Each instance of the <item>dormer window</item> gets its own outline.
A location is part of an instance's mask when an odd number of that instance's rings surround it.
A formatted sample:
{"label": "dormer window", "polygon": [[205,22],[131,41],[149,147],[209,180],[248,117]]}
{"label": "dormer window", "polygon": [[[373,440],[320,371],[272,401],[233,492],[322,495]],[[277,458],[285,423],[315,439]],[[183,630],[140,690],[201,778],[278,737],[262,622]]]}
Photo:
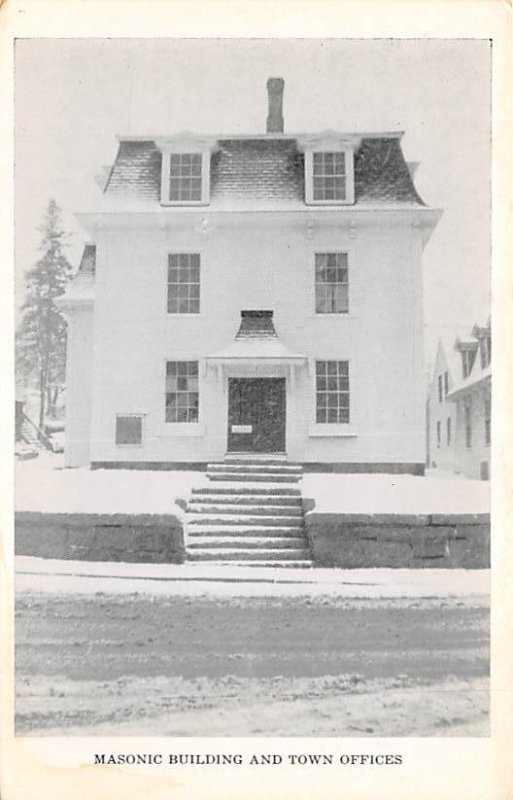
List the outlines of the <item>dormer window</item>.
{"label": "dormer window", "polygon": [[298,147],[305,153],[305,203],[311,205],[341,205],[354,203],[354,154],[360,143],[359,137],[328,132],[321,134],[298,138]]}
{"label": "dormer window", "polygon": [[170,153],[169,186],[169,201],[178,203],[187,202],[201,202],[202,198],[202,153]]}
{"label": "dormer window", "polygon": [[346,153],[342,151],[340,152],[314,152],[312,166],[312,200],[315,202],[322,202],[329,201],[342,202],[346,201]]}
{"label": "dormer window", "polygon": [[188,134],[155,142],[162,152],[161,205],[182,205],[186,206],[197,205],[208,205],[210,189],[210,155],[216,144],[214,140],[197,137],[191,134]]}

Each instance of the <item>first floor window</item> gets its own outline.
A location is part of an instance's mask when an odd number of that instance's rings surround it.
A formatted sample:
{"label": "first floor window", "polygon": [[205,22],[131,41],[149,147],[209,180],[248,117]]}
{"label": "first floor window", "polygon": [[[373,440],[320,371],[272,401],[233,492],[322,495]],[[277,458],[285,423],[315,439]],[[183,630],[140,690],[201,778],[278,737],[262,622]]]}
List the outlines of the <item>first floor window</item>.
{"label": "first floor window", "polygon": [[349,361],[316,361],[316,423],[349,423],[350,417],[349,390]]}
{"label": "first floor window", "polygon": [[464,412],[465,416],[465,440],[467,449],[472,447],[472,430],[471,407],[466,405]]}
{"label": "first floor window", "polygon": [[116,417],[115,438],[116,445],[142,445],[142,416],[138,415],[119,415]]}
{"label": "first floor window", "polygon": [[200,307],[200,253],[170,253],[168,257],[167,311],[173,314],[188,313],[199,313]]}
{"label": "first floor window", "polygon": [[436,424],[437,445],[437,448],[440,448],[441,444],[441,424],[439,420]]}
{"label": "first floor window", "polygon": [[485,444],[488,445],[491,443],[491,402],[490,398],[486,398],[484,406],[484,413],[485,435]]}
{"label": "first floor window", "polygon": [[449,417],[447,418],[446,427],[446,432],[447,446],[451,445],[452,432],[451,427],[451,418]]}
{"label": "first floor window", "polygon": [[348,254],[344,252],[315,253],[315,305],[316,313],[346,313],[348,309]]}
{"label": "first floor window", "polygon": [[199,403],[198,361],[168,361],[166,365],[165,419],[168,423],[193,423],[198,421]]}

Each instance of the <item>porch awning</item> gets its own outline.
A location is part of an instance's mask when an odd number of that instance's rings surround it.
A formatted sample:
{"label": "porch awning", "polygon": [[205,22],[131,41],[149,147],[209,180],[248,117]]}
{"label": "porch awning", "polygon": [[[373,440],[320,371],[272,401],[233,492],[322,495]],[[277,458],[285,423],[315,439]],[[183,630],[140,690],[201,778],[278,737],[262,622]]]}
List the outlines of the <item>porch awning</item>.
{"label": "porch awning", "polygon": [[306,362],[307,356],[289,350],[279,338],[274,327],[272,311],[247,311],[241,311],[241,321],[239,329],[234,341],[226,348],[216,353],[207,355],[206,360],[211,363],[226,364],[242,361],[249,362],[271,362],[277,364],[292,364],[298,365]]}

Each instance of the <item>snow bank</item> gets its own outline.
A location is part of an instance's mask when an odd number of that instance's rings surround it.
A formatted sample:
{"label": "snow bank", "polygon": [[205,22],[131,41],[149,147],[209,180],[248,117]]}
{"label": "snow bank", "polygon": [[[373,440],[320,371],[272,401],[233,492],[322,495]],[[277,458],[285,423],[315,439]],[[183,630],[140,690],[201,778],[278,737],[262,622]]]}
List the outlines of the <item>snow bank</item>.
{"label": "snow bank", "polygon": [[186,497],[193,486],[201,484],[205,479],[204,473],[181,471],[123,470],[91,470],[87,468],[64,469],[62,457],[48,454],[41,454],[36,460],[16,462],[15,506],[17,511],[31,511],[65,513],[92,513],[113,514],[118,513],[175,514],[180,513],[175,505],[176,498]]}
{"label": "snow bank", "polygon": [[[175,500],[188,495],[192,487],[204,484],[207,480],[204,473],[188,471],[117,470],[64,469],[62,456],[43,453],[35,460],[16,462],[16,510],[64,513],[176,513]],[[489,483],[457,477],[435,476],[417,477],[408,475],[305,473],[302,482],[303,496],[315,499],[315,510],[321,513],[466,513],[471,514],[488,513],[490,509],[490,492]]]}
{"label": "snow bank", "polygon": [[476,481],[455,476],[451,479],[445,475],[441,477],[419,477],[407,475],[383,474],[345,474],[305,473],[302,482],[302,491],[304,496],[315,500],[315,510],[320,513],[358,513],[451,514],[464,513],[469,514],[490,513],[490,486],[488,482]]}

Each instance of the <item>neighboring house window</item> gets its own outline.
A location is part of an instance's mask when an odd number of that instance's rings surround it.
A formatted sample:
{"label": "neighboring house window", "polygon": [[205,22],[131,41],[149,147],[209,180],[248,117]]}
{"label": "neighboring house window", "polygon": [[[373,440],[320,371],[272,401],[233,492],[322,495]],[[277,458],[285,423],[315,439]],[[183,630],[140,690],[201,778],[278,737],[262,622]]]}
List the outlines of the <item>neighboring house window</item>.
{"label": "neighboring house window", "polygon": [[199,313],[200,307],[200,253],[175,253],[168,256],[168,292],[167,307],[168,313]]}
{"label": "neighboring house window", "polygon": [[316,423],[349,423],[349,372],[348,361],[316,361]]}
{"label": "neighboring house window", "polygon": [[466,406],[464,411],[465,417],[465,437],[466,447],[471,449],[472,445],[472,429],[471,410],[471,406]]}
{"label": "neighboring house window", "polygon": [[348,254],[343,252],[315,253],[315,305],[316,313],[346,313],[348,309]]}
{"label": "neighboring house window", "polygon": [[142,445],[142,415],[119,415],[116,417],[115,436],[115,441],[116,445]]}
{"label": "neighboring house window", "polygon": [[451,444],[452,433],[451,428],[451,419],[452,418],[448,417],[446,423],[446,432],[447,446],[450,446]]}
{"label": "neighboring house window", "polygon": [[441,447],[441,424],[439,420],[436,424],[437,445],[437,449]]}
{"label": "neighboring house window", "polygon": [[441,403],[443,400],[443,392],[442,375],[438,375],[438,401]]}
{"label": "neighboring house window", "polygon": [[165,418],[168,423],[191,423],[198,422],[199,402],[198,361],[167,361],[166,366]]}
{"label": "neighboring house window", "polygon": [[448,371],[445,371],[444,374],[444,393],[446,397],[449,391]]}
{"label": "neighboring house window", "polygon": [[491,337],[485,337],[481,339],[480,346],[481,365],[483,369],[490,364],[491,358]]}
{"label": "neighboring house window", "polygon": [[463,375],[463,379],[469,376],[472,370],[474,364],[475,358],[475,351],[468,350],[464,350],[462,353]]}
{"label": "neighboring house window", "polygon": [[312,175],[313,201],[344,201],[346,198],[346,157],[345,152],[313,152]]}
{"label": "neighboring house window", "polygon": [[485,435],[485,444],[488,445],[491,443],[491,402],[490,398],[486,398],[484,405],[484,413]]}
{"label": "neighboring house window", "polygon": [[178,203],[201,202],[202,198],[202,153],[171,153],[169,159],[169,201]]}

